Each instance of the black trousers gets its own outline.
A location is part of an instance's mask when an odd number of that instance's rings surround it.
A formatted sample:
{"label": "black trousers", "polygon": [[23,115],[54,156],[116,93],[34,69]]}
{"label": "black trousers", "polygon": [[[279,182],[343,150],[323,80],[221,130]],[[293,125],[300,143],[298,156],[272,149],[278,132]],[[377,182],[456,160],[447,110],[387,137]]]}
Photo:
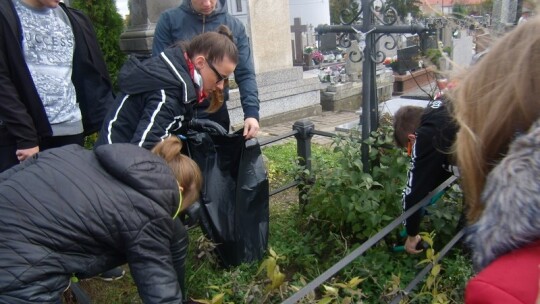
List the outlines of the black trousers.
{"label": "black trousers", "polygon": [[171,250],[173,266],[176,272],[178,277],[178,281],[182,292],[183,299],[186,300],[187,298],[187,293],[185,285],[185,262],[188,250],[189,242],[189,237],[186,229],[184,225],[178,217],[174,222],[173,232],[173,237],[171,241]]}
{"label": "black trousers", "polygon": [[[4,136],[0,136],[0,173],[20,163],[16,156],[16,152],[17,148],[16,143],[14,138],[8,135]],[[84,145],[84,136],[82,132],[80,134],[64,136],[56,136],[52,137],[42,138],[39,145],[40,151],[72,144]]]}

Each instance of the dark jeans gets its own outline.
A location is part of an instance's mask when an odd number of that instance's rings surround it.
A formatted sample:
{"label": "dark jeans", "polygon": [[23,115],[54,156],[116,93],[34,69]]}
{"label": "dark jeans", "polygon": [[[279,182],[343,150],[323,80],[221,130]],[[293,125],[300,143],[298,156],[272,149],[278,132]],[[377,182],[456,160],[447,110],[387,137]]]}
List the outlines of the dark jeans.
{"label": "dark jeans", "polygon": [[81,146],[84,146],[84,136],[81,132],[80,134],[65,136],[58,136],[43,138],[40,142],[40,151],[43,151],[48,149],[60,147],[72,144],[77,144]]}
{"label": "dark jeans", "polygon": [[[20,163],[16,156],[16,151],[17,149],[15,139],[9,135],[5,134],[7,136],[0,136],[0,173]],[[40,151],[72,144],[84,145],[84,134],[75,134],[77,135],[62,136],[48,137],[41,140],[39,145]]]}

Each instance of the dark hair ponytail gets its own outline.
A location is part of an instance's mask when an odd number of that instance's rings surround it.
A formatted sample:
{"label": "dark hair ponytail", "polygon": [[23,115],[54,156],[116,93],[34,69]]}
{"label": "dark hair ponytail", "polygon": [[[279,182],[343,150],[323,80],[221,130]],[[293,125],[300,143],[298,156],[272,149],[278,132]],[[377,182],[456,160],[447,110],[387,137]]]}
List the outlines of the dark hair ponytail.
{"label": "dark hair ponytail", "polygon": [[183,44],[184,50],[190,58],[198,54],[206,55],[204,57],[212,63],[221,61],[226,57],[236,64],[238,63],[238,51],[233,39],[232,33],[229,28],[223,25],[219,25],[217,32],[208,32],[195,36],[189,43]]}

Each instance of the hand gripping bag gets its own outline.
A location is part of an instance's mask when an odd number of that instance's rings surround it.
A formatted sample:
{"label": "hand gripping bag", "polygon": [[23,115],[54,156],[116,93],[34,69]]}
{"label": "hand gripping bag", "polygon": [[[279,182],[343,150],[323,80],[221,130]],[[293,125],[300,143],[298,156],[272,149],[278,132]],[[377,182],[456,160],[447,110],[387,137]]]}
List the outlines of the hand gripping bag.
{"label": "hand gripping bag", "polygon": [[269,229],[269,184],[260,146],[257,139],[245,140],[241,130],[233,134],[221,135],[211,135],[207,133],[189,133],[186,140],[187,144],[188,155],[200,166],[204,180],[197,217],[203,231],[208,238],[217,244],[216,253],[224,267],[236,266],[242,263],[260,260],[264,255],[267,248]]}

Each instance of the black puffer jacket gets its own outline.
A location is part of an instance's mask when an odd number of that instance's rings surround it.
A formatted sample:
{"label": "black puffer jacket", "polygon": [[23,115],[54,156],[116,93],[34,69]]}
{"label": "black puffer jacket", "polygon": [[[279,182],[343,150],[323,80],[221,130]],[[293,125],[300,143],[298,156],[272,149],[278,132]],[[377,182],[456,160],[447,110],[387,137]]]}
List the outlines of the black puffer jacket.
{"label": "black puffer jacket", "polygon": [[172,214],[178,208],[179,194],[177,183],[169,167],[161,158],[131,144],[115,144],[98,147],[94,152],[72,145],[39,153],[37,157],[0,174],[0,303],[57,303],[62,292],[68,285],[71,275],[92,276],[127,262],[144,303],[181,303],[181,293],[172,263],[170,244],[173,228]]}

